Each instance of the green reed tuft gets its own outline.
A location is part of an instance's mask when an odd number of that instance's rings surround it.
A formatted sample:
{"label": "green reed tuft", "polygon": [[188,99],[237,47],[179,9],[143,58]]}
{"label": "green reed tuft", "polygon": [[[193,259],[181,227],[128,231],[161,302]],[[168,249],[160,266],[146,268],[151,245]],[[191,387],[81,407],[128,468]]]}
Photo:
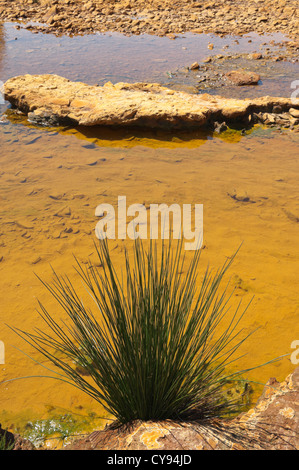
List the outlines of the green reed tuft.
{"label": "green reed tuft", "polygon": [[[242,336],[242,330],[237,331],[239,323],[247,308],[240,313],[240,304],[231,314],[229,305],[232,294],[227,294],[228,284],[219,292],[222,281],[235,256],[230,257],[214,274],[209,268],[203,270],[200,282],[198,268],[200,257],[200,250],[194,252],[191,261],[187,262],[180,241],[175,247],[162,241],[160,249],[157,243],[151,241],[147,250],[138,238],[131,254],[125,250],[123,275],[118,277],[110,253],[107,240],[100,241],[96,248],[100,268],[90,264],[83,268],[77,261],[76,269],[88,291],[94,300],[94,309],[87,308],[69,278],[55,274],[52,284],[42,282],[67,314],[68,322],[58,323],[40,302],[40,314],[50,329],[50,334],[37,328],[33,334],[17,329],[13,329],[61,370],[55,378],[71,383],[103,405],[105,409],[115,417],[118,424],[130,423],[135,420],[158,420],[171,419],[188,421],[205,420],[226,415],[235,409],[237,403],[222,392],[244,371],[230,373],[225,371],[236,361],[234,354],[249,335]],[[220,332],[219,327],[224,317],[229,317],[228,327]]]}
{"label": "green reed tuft", "polygon": [[9,432],[8,434],[7,431],[1,429],[1,424],[0,426],[0,451],[7,450],[13,450],[14,446],[14,441]]}

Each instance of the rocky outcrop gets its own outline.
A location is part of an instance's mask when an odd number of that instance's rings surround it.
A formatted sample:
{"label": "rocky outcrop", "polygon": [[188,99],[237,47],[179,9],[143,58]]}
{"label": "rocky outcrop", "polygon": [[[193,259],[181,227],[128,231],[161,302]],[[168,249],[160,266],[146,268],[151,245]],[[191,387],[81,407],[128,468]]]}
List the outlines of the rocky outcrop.
{"label": "rocky outcrop", "polygon": [[79,82],[72,82],[65,78],[55,75],[25,75],[9,79],[4,85],[5,98],[15,107],[27,114],[29,120],[38,124],[56,125],[61,124],[67,124],[87,126],[104,125],[114,126],[119,125],[123,126],[136,125],[145,127],[178,128],[202,127],[216,122],[231,121],[237,121],[251,119],[252,115],[257,112],[272,113],[276,108],[286,113],[290,108],[299,110],[299,99],[293,100],[286,98],[263,97],[252,100],[243,100],[231,99],[205,94],[193,95],[168,89],[157,84],[138,83],[134,84],[120,83],[114,85],[109,82],[102,86],[92,86]]}
{"label": "rocky outcrop", "polygon": [[299,367],[289,376],[281,384],[272,378],[268,382],[261,397],[254,408],[232,420],[216,420],[204,424],[165,422],[139,422],[132,425],[131,429],[119,430],[108,429],[92,433],[88,438],[79,440],[65,448],[69,450],[78,449],[85,450],[93,449],[104,450],[245,450],[249,449],[266,450],[290,450],[299,449]]}

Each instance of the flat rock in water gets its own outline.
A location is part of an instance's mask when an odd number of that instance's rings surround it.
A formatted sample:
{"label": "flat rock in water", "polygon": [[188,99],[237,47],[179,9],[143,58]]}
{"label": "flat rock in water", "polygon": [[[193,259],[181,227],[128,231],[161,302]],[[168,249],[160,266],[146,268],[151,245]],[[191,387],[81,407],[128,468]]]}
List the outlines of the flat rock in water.
{"label": "flat rock in water", "polygon": [[144,127],[161,128],[186,128],[204,126],[215,122],[240,120],[254,112],[272,112],[273,108],[278,106],[285,111],[299,108],[299,99],[265,97],[249,100],[232,99],[207,94],[195,95],[169,89],[158,84],[150,83],[137,83],[133,84],[121,83],[113,84],[109,81],[103,86],[91,86],[81,82],[73,82],[65,78],[55,75],[25,75],[9,79],[4,86],[5,97],[12,105],[28,115],[28,119],[39,124],[57,125],[62,124],[93,126],[97,125],[122,126],[136,125]]}

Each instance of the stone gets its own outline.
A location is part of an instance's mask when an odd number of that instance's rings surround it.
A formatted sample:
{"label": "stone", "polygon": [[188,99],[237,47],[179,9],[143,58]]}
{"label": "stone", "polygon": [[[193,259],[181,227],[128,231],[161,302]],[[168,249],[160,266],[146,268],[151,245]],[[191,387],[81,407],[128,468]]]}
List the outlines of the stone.
{"label": "stone", "polygon": [[200,66],[199,66],[198,62],[194,62],[190,67],[190,70],[195,70],[199,69]]}
{"label": "stone", "polygon": [[219,134],[227,130],[228,128],[225,122],[219,123],[220,122],[215,122],[214,125],[214,131]]}
{"label": "stone", "polygon": [[44,22],[47,22],[51,19],[50,18],[54,17],[57,13],[58,12],[57,7],[56,5],[55,5],[48,9],[48,10],[44,16],[43,19]]}
{"label": "stone", "polygon": [[81,82],[73,82],[65,78],[55,75],[25,75],[9,79],[4,85],[5,98],[16,108],[28,115],[29,119],[33,122],[35,115],[44,126],[47,122],[51,125],[65,124],[91,126],[101,125],[106,126],[140,126],[144,128],[185,128],[206,126],[216,121],[221,122],[238,121],[253,113],[266,112],[278,105],[287,112],[290,108],[299,109],[299,99],[264,97],[253,99],[235,99],[205,94],[197,94],[193,95],[179,91],[175,91],[154,83],[137,83],[133,84],[121,83],[113,84],[108,82],[103,86],[91,86]]}
{"label": "stone", "polygon": [[259,82],[260,78],[260,77],[257,73],[240,70],[235,70],[237,71],[231,71],[226,73],[225,76],[227,79],[235,85],[239,86],[250,85],[255,85]]}
{"label": "stone", "polygon": [[170,85],[170,86],[172,90],[185,92],[189,94],[198,94],[198,90],[195,86],[183,84],[172,84],[174,85]]}
{"label": "stone", "polygon": [[290,108],[289,110],[289,114],[290,113],[292,117],[297,118],[299,118],[299,109]]}
{"label": "stone", "polygon": [[251,54],[250,54],[249,58],[255,60],[259,60],[263,58],[261,57],[263,57],[261,53],[253,53]]}
{"label": "stone", "polygon": [[274,106],[273,109],[273,113],[277,113],[278,114],[283,112],[283,110],[281,106]]}

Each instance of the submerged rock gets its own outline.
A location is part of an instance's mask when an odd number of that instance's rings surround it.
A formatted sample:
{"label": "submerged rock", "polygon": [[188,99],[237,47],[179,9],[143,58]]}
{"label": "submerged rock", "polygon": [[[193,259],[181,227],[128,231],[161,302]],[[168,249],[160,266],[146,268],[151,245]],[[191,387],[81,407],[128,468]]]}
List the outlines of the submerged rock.
{"label": "submerged rock", "polygon": [[67,124],[89,126],[101,125],[118,126],[138,125],[143,127],[162,128],[186,128],[212,125],[216,122],[224,122],[239,121],[259,112],[272,112],[277,106],[285,112],[291,109],[299,109],[299,99],[266,97],[241,100],[203,94],[199,95],[191,95],[187,93],[172,90],[154,83],[137,83],[133,84],[121,83],[113,84],[109,82],[102,86],[92,86],[79,82],[73,82],[65,78],[55,75],[25,75],[9,79],[4,85],[5,99],[28,116],[29,120],[38,124],[49,125]]}

